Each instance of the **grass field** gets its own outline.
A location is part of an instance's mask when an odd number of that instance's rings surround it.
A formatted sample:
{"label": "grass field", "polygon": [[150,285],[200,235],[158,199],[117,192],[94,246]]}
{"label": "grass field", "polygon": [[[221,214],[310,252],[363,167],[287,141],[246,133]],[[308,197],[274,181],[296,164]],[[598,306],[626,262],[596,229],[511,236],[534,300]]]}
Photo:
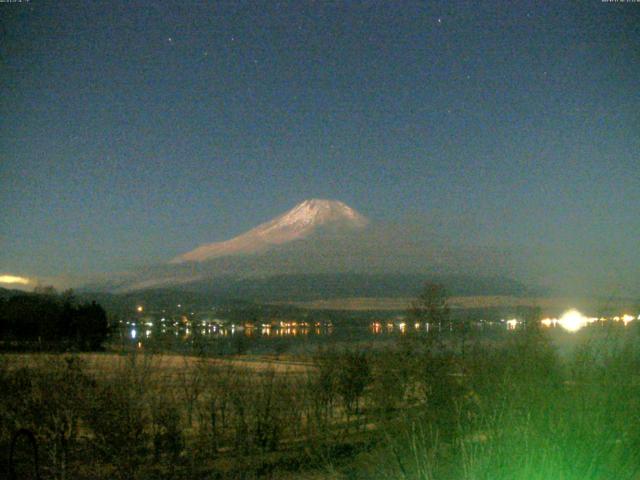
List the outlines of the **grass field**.
{"label": "grass field", "polygon": [[[205,358],[201,357],[166,353],[160,354],[139,354],[132,357],[130,354],[106,353],[79,353],[74,355],[83,365],[86,372],[96,375],[106,375],[110,372],[116,372],[131,365],[132,360],[137,367],[144,368],[170,376],[205,366],[235,368],[255,372],[274,371],[279,374],[304,374],[313,367],[312,363],[283,358],[279,359],[266,356],[255,356],[247,355],[219,358]],[[4,364],[5,368],[10,370],[39,367],[55,362],[66,355],[43,353],[0,354],[0,361]]]}

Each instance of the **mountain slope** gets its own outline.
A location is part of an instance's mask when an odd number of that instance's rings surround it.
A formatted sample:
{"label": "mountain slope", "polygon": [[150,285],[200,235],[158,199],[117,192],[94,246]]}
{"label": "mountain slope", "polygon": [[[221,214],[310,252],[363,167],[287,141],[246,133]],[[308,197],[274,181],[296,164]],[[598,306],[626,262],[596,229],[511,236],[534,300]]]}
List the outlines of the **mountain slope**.
{"label": "mountain slope", "polygon": [[251,254],[265,251],[272,247],[307,238],[321,228],[334,228],[340,230],[355,230],[363,228],[368,224],[368,220],[356,211],[342,202],[331,200],[311,199],[301,203],[291,210],[236,237],[226,241],[202,245],[191,251],[173,258],[169,263],[176,264],[187,262],[202,262],[226,256],[235,255]]}
{"label": "mountain slope", "polygon": [[271,300],[304,300],[350,296],[411,296],[425,279],[438,279],[455,291],[471,291],[475,294],[521,294],[523,286],[509,279],[513,271],[509,266],[508,256],[499,251],[455,245],[437,240],[437,230],[413,228],[397,224],[369,224],[367,219],[342,202],[315,199],[303,202],[289,211],[230,240],[203,245],[168,262],[138,268],[85,286],[85,290],[127,294],[155,289],[189,291],[219,297]]}

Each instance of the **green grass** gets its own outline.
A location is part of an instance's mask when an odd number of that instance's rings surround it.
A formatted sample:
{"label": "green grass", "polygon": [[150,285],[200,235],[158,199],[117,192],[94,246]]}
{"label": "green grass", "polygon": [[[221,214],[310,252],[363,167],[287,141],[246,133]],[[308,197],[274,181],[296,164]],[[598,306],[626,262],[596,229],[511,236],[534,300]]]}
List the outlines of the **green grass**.
{"label": "green grass", "polygon": [[634,479],[640,477],[640,384],[637,380],[640,364],[640,353],[636,332],[627,330],[623,339],[618,335],[600,337],[599,341],[588,341],[563,360],[555,354],[555,350],[543,336],[522,334],[489,351],[478,350],[452,368],[464,371],[461,381],[461,393],[451,398],[451,403],[437,412],[429,409],[428,399],[422,412],[391,425],[384,445],[362,462],[371,464],[359,478],[375,478],[489,480],[545,480]]}

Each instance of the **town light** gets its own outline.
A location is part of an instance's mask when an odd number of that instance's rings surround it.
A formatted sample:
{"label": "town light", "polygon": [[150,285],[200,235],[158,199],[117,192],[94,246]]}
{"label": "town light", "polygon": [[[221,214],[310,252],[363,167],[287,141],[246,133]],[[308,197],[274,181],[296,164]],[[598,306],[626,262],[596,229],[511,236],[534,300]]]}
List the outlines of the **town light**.
{"label": "town light", "polygon": [[636,318],[630,315],[626,314],[622,316],[622,320],[625,326],[630,322],[634,320]]}
{"label": "town light", "polygon": [[587,325],[590,320],[577,310],[571,309],[563,314],[563,316],[557,322],[566,330],[570,332],[576,332]]}

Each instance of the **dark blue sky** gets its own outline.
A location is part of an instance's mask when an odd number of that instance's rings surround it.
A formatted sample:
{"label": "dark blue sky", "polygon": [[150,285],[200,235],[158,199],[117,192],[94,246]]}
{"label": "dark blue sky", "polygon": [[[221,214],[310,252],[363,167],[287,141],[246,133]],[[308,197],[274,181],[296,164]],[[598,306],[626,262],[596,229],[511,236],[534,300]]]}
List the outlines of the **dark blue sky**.
{"label": "dark blue sky", "polygon": [[640,3],[613,4],[592,0],[573,2],[311,2],[32,2],[0,4],[1,33],[0,170],[0,272],[34,276],[79,275],[122,270],[168,259],[199,244],[229,238],[312,197],[340,199],[374,220],[434,223],[434,219],[447,219],[438,234],[459,243],[508,249],[533,255],[529,269],[540,277],[566,268],[573,280],[600,276],[640,284],[636,271],[640,255]]}

